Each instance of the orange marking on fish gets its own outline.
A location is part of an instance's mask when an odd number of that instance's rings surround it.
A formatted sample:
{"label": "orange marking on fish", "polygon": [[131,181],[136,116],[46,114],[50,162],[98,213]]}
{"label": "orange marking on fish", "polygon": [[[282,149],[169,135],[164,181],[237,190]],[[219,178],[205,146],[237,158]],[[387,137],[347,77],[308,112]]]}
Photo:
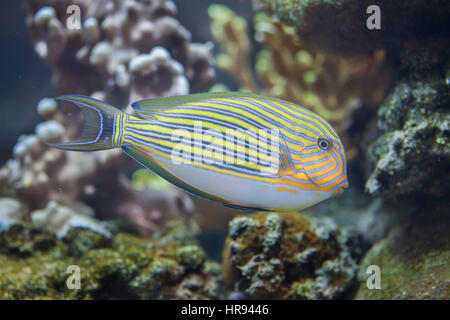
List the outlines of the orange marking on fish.
{"label": "orange marking on fish", "polygon": [[296,190],[291,189],[287,188],[280,187],[276,188],[276,191],[281,192],[286,192],[298,194],[299,192]]}
{"label": "orange marking on fish", "polygon": [[[343,167],[341,167],[341,169],[332,174],[332,175],[315,180],[315,183],[320,185],[321,184],[326,183],[342,175],[343,175]],[[318,172],[318,176],[332,172],[338,167],[338,163],[334,157],[331,157],[333,162],[333,166],[330,167],[322,171]],[[339,154],[334,150],[330,150],[338,157],[339,157]]]}

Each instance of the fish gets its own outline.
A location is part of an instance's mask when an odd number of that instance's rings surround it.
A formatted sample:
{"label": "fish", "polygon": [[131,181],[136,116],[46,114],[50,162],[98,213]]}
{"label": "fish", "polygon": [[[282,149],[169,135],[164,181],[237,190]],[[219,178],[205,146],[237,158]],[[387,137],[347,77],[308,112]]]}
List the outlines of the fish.
{"label": "fish", "polygon": [[196,196],[221,203],[226,206],[244,210],[281,211],[302,210],[341,192],[349,186],[344,147],[337,133],[325,119],[304,107],[281,99],[241,92],[215,92],[145,99],[132,103],[133,113],[126,113],[106,103],[89,97],[77,95],[65,95],[55,99],[76,104],[84,117],[84,127],[79,137],[72,141],[49,145],[68,151],[93,151],[118,148],[146,168],[178,187]]}

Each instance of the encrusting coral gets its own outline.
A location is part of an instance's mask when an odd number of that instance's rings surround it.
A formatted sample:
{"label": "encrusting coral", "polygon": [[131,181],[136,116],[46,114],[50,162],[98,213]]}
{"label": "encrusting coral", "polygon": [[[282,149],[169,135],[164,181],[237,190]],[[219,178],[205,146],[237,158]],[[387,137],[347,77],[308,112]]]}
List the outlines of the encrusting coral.
{"label": "encrusting coral", "polygon": [[[350,57],[344,57],[323,52],[305,44],[297,35],[295,29],[275,21],[263,13],[257,13],[254,19],[255,39],[263,45],[263,49],[256,54],[255,69],[258,79],[254,78],[250,62],[251,45],[245,20],[223,5],[210,5],[209,10],[211,21],[211,31],[223,51],[217,55],[217,65],[232,75],[244,91],[257,92],[291,101],[304,106],[319,114],[331,122],[346,144],[348,157],[354,157],[357,150],[353,148],[346,132],[353,120],[352,113],[360,107],[375,109],[383,99],[389,82],[390,70],[385,61],[384,51],[380,50],[368,56],[362,55]],[[262,85],[261,90],[258,84]]]}
{"label": "encrusting coral", "polygon": [[234,294],[243,294],[244,297],[256,299],[272,298],[279,299],[330,299],[346,297],[354,284],[356,279],[358,255],[352,251],[351,238],[346,232],[338,228],[330,219],[316,220],[310,220],[300,213],[259,213],[251,215],[235,217],[229,224],[229,231],[224,250],[224,254],[225,281]]}
{"label": "encrusting coral", "polygon": [[[186,94],[190,91],[206,90],[214,77],[214,70],[210,44],[190,43],[190,33],[174,18],[176,8],[173,2],[160,0],[142,1],[129,0],[123,1],[104,0],[100,1],[37,0],[25,0],[27,15],[26,21],[36,52],[52,70],[52,82],[57,92],[63,94],[83,94],[105,101],[131,113],[130,103],[140,99],[166,95]],[[2,195],[18,198],[29,212],[46,207],[51,200],[76,211],[81,207],[80,203],[86,204],[94,209],[96,217],[108,219],[121,218],[129,220],[144,234],[156,231],[172,217],[189,217],[193,211],[193,203],[187,195],[175,189],[163,192],[153,189],[137,191],[123,172],[137,165],[118,150],[90,153],[63,152],[49,147],[44,143],[72,139],[78,135],[83,125],[81,114],[74,108],[64,105],[59,112],[55,100],[44,98],[37,107],[39,113],[47,120],[37,126],[35,134],[21,136],[14,149],[13,157],[0,171],[0,187]],[[76,27],[76,16],[68,11],[69,5],[80,10],[80,27]]]}
{"label": "encrusting coral", "polygon": [[375,165],[374,169],[366,183],[366,188],[370,193],[390,198],[418,193],[429,196],[440,197],[448,197],[450,188],[450,173],[448,169],[450,164],[450,92],[449,87],[443,79],[424,82],[420,81],[405,81],[398,84],[379,110],[379,124],[385,132],[370,147],[368,151],[370,158]]}

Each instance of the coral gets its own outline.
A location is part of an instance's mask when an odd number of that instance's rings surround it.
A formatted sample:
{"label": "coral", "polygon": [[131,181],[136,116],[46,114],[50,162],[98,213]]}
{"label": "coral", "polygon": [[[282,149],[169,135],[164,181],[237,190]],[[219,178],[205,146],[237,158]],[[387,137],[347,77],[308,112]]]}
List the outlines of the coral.
{"label": "coral", "polygon": [[0,199],[0,229],[7,226],[11,223],[18,221],[25,220],[28,215],[26,208],[17,200],[13,198],[4,197]]}
{"label": "coral", "polygon": [[[256,14],[254,19],[255,39],[263,44],[263,49],[256,54],[255,69],[259,79],[254,79],[249,65],[250,41],[248,37],[245,21],[225,6],[213,5],[209,7],[209,14],[212,21],[211,31],[223,50],[216,58],[218,66],[233,75],[244,91],[258,92],[291,101],[307,107],[329,120],[342,137],[347,147],[348,158],[355,157],[357,149],[351,147],[347,131],[353,120],[352,114],[360,107],[373,108],[377,107],[384,97],[389,81],[390,71],[385,61],[384,51],[380,50],[368,56],[344,57],[323,52],[305,44],[296,34],[294,29],[275,21],[263,13]],[[257,83],[262,83],[262,89],[258,87]]]}
{"label": "coral", "polygon": [[208,13],[211,20],[211,24],[210,28],[212,34],[221,47],[224,52],[217,55],[216,60],[217,66],[236,76],[237,80],[243,91],[257,92],[258,88],[253,78],[250,66],[250,42],[247,35],[247,23],[244,18],[238,16],[226,6],[214,4],[208,8]]}
{"label": "coral", "polygon": [[[188,299],[216,299],[221,297],[221,269],[219,264],[207,260],[204,251],[196,245],[194,237],[182,224],[171,229],[155,238],[141,238],[125,233],[117,233],[108,241],[100,234],[86,228],[75,228],[68,232],[63,239],[57,239],[54,235],[25,223],[17,223],[7,231],[0,231],[0,259],[2,267],[0,271],[0,299]],[[72,273],[68,271],[68,266],[78,266],[81,272],[80,289],[69,289],[66,282]]]}
{"label": "coral", "polygon": [[[448,209],[431,210],[423,207],[421,212],[414,212],[414,219],[408,216],[397,222],[387,238],[373,246],[361,262],[359,276],[361,285],[355,298],[359,299],[450,299],[450,239],[448,235],[450,220],[447,214]],[[366,282],[369,276],[366,272],[368,265],[376,265],[380,267],[381,281],[381,289],[367,289]]]}
{"label": "coral", "polygon": [[[55,235],[45,232],[29,223],[18,220],[11,222],[6,225],[2,221],[2,227],[0,230],[0,261],[4,262],[5,256],[13,256],[23,258],[25,259],[53,247],[56,243],[56,239]],[[2,267],[0,272],[3,272],[8,265],[6,263],[2,263]]]}
{"label": "coral", "polygon": [[141,54],[131,60],[129,64],[129,68],[131,75],[134,80],[132,86],[130,94],[130,101],[137,101],[148,97],[154,95],[154,90],[160,86],[164,86],[164,78],[169,77],[172,81],[172,86],[166,91],[162,91],[160,95],[174,95],[187,94],[189,91],[189,84],[184,74],[184,70],[181,64],[171,58],[168,51],[161,47],[156,47],[148,54]]}
{"label": "coral", "polygon": [[133,174],[131,180],[134,187],[138,190],[143,190],[148,187],[151,187],[156,190],[166,190],[170,189],[171,184],[166,180],[162,179],[162,178],[146,169],[137,169]]}
{"label": "coral", "polygon": [[448,85],[443,80],[426,82],[404,81],[398,84],[379,110],[379,125],[385,132],[370,147],[368,151],[372,162],[375,166],[366,184],[366,188],[371,194],[382,195],[389,198],[416,193],[427,195],[448,197],[450,188],[450,174],[448,170],[450,163],[450,93]]}
{"label": "coral", "polygon": [[[181,64],[181,71],[193,87],[203,89],[210,85],[214,75],[208,44],[203,51],[201,44],[190,44],[190,33],[174,18],[176,7],[172,1],[157,0],[145,1],[128,0],[124,1],[103,0],[93,3],[87,0],[67,1],[44,0],[46,1],[26,0],[25,5],[28,12],[27,23],[36,52],[53,70],[53,83],[61,91],[88,94],[98,91],[105,91],[109,103],[115,103],[122,108],[128,103],[130,87],[140,80],[134,79],[129,66],[132,60],[141,54],[146,54],[157,46],[163,47],[169,52],[164,59],[169,60],[169,56]],[[170,88],[179,94],[183,94],[187,86],[179,87],[176,91],[178,74],[165,74],[166,68],[152,70],[153,82],[147,84],[149,97],[162,95]],[[82,19],[79,28],[69,26],[72,17],[65,11],[71,4],[79,7]]]}
{"label": "coral", "polygon": [[335,224],[329,219],[317,220],[309,220],[304,215],[297,213],[258,213],[247,216],[238,216],[229,223],[229,231],[224,250],[225,281],[235,294],[241,294],[249,298],[302,299],[329,299],[346,297],[355,280],[358,256],[353,255],[348,245],[350,238],[346,232],[337,228]]}
{"label": "coral", "polygon": [[[124,110],[135,100],[165,95],[176,95],[206,89],[214,77],[213,60],[210,52],[211,44],[190,43],[190,33],[174,18],[176,8],[173,2],[160,0],[142,1],[129,0],[123,1],[104,0],[94,2],[86,0],[47,0],[43,1],[27,0],[25,6],[27,13],[26,23],[36,52],[52,70],[52,83],[58,93],[91,95]],[[126,157],[118,149],[95,153],[68,153],[50,148],[44,143],[72,139],[78,135],[83,126],[81,114],[65,104],[59,112],[55,100],[44,98],[37,106],[38,111],[47,121],[37,126],[34,134],[22,136],[14,148],[13,157],[0,172],[0,194],[16,198],[30,211],[47,207],[51,200],[77,211],[81,203],[86,204],[94,209],[96,217],[103,219],[123,218],[130,221],[143,234],[154,232],[172,218],[190,216],[193,211],[193,203],[187,195],[175,189],[162,192],[151,189],[137,191],[123,172],[136,166],[134,162]],[[73,17],[66,10],[71,5],[79,6],[81,27],[77,28]]]}
{"label": "coral", "polygon": [[[63,238],[72,229],[79,227],[92,230],[106,238],[110,238],[111,234],[101,223],[91,217],[87,214],[81,214],[76,212],[71,208],[60,205],[54,201],[50,201],[44,209],[32,211],[30,215],[32,223],[39,228],[55,234],[59,238]],[[91,208],[85,208],[88,210]]]}

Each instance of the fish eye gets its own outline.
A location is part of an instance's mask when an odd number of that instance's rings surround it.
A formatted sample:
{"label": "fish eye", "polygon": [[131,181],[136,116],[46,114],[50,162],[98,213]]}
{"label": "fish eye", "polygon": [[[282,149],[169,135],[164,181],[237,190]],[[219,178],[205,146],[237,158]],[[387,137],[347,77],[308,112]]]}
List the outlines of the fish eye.
{"label": "fish eye", "polygon": [[331,140],[329,138],[322,136],[318,138],[318,145],[320,149],[325,150],[329,150],[331,148],[332,144]]}

